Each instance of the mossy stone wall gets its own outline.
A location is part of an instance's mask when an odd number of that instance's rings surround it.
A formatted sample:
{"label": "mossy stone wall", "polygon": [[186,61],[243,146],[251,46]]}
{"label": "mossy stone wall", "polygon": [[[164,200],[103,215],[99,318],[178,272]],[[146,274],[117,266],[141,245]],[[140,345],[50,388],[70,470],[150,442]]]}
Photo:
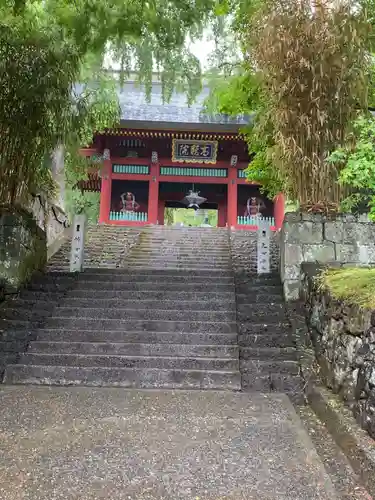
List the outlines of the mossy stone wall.
{"label": "mossy stone wall", "polygon": [[31,214],[26,211],[21,209],[13,210],[6,208],[0,208],[0,297],[9,294],[16,293],[23,284],[29,281],[34,272],[43,269],[46,263],[47,255],[46,233],[39,227]]}

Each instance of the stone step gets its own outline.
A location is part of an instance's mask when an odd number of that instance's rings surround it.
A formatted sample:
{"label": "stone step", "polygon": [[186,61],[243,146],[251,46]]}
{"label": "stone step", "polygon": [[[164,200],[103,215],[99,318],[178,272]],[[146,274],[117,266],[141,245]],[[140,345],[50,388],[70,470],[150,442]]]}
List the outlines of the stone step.
{"label": "stone step", "polygon": [[54,292],[50,293],[41,291],[23,291],[20,297],[27,303],[33,304],[39,301],[48,301],[51,297],[55,296],[61,299],[59,303],[67,301],[76,301],[82,299],[88,302],[93,301],[116,300],[120,301],[124,300],[135,301],[150,301],[159,302],[159,301],[198,302],[201,304],[219,302],[227,305],[227,309],[231,309],[234,302],[234,296],[233,291],[211,291],[189,292],[173,290],[160,290],[160,286],[158,290],[132,290],[130,294],[127,290],[93,290],[90,288],[83,290],[72,289],[68,294],[62,295]]}
{"label": "stone step", "polygon": [[226,273],[223,276],[210,274],[211,275],[190,275],[189,272],[174,274],[157,275],[144,273],[144,272],[130,273],[127,275],[114,271],[113,274],[109,274],[103,275],[99,274],[83,273],[79,275],[78,283],[93,283],[97,284],[116,283],[129,284],[133,283],[137,284],[142,283],[146,288],[148,284],[157,283],[160,285],[164,285],[175,284],[177,279],[180,283],[180,287],[184,287],[185,285],[204,284],[208,286],[211,284],[230,285],[234,286],[234,282],[233,277]]}
{"label": "stone step", "polygon": [[0,339],[0,353],[16,353],[25,351],[28,345],[28,341],[23,339],[15,338],[12,340],[1,340],[1,336]]}
{"label": "stone step", "polygon": [[275,348],[294,347],[294,342],[291,336],[270,333],[268,334],[240,334],[238,337],[238,341],[241,351],[243,347],[248,347],[253,349],[264,348]]}
{"label": "stone step", "polygon": [[[68,330],[61,328],[43,327],[34,332],[38,342],[59,342],[61,341],[71,343],[75,342],[92,343],[107,343],[146,344],[174,344],[200,346],[214,345],[223,346],[229,345],[237,347],[237,333],[233,332],[220,334],[214,333],[174,332],[136,331],[112,330],[108,329],[104,330]],[[13,332],[12,338],[15,338],[17,332]],[[5,335],[4,340],[8,337]]]}
{"label": "stone step", "polygon": [[17,353],[5,353],[0,351],[0,382],[2,382],[6,367],[9,365],[15,364],[17,363],[19,358],[19,354]]}
{"label": "stone step", "polygon": [[284,300],[281,294],[253,293],[255,294],[236,294],[236,299],[238,306],[246,305],[263,304],[280,304],[284,305]]}
{"label": "stone step", "polygon": [[258,274],[241,270],[236,272],[236,277],[239,283],[256,282],[257,284],[265,282],[266,283],[271,283],[269,282],[277,283],[281,285],[281,280],[279,274],[274,272]]}
{"label": "stone step", "polygon": [[97,319],[66,317],[53,317],[45,319],[45,327],[61,328],[67,330],[113,330],[124,331],[167,332],[181,333],[185,332],[206,333],[237,333],[237,324],[234,322],[220,322],[182,321],[163,320],[107,319]]}
{"label": "stone step", "polygon": [[140,279],[153,278],[158,280],[163,279],[185,278],[187,277],[194,278],[211,278],[215,280],[222,278],[234,281],[232,269],[219,270],[213,273],[212,270],[204,271],[199,270],[187,272],[182,270],[175,270],[162,269],[156,270],[148,269],[140,270],[135,273],[131,270],[125,268],[113,269],[109,269],[103,268],[99,269],[95,268],[86,268],[83,272],[78,274],[79,278],[89,276],[91,280],[94,277],[98,277],[103,280],[112,279],[115,275],[120,279],[128,279],[134,277],[139,277]]}
{"label": "stone step", "polygon": [[229,261],[219,261],[208,258],[201,259],[195,258],[188,259],[172,257],[167,257],[160,259],[155,259],[151,257],[150,258],[140,259],[137,257],[133,259],[126,259],[123,265],[132,266],[142,266],[146,267],[150,266],[155,268],[158,267],[162,269],[166,266],[178,268],[180,267],[185,268],[189,268],[206,269],[206,274],[213,270],[217,269],[218,271],[222,269],[224,270],[231,269],[231,265]]}
{"label": "stone step", "polygon": [[0,310],[0,318],[3,320],[10,320],[8,321],[15,320],[34,321],[39,321],[46,317],[50,316],[53,312],[49,309],[43,308],[42,307],[34,308],[29,310],[25,309],[21,306],[3,308],[3,310]]}
{"label": "stone step", "polygon": [[272,296],[277,295],[275,296],[283,297],[283,291],[281,286],[275,285],[253,285],[255,286],[249,285],[240,285],[236,284],[236,295],[241,296],[251,296],[255,294],[259,294]]}
{"label": "stone step", "polygon": [[22,335],[25,335],[25,331],[39,327],[43,321],[39,320],[31,321],[23,319],[4,319],[0,318],[0,338],[4,338],[4,333],[8,331],[8,330],[12,332],[20,331]]}
{"label": "stone step", "polygon": [[[104,260],[108,262],[118,263],[120,260],[127,263],[142,262],[146,263],[150,262],[155,262],[176,261],[181,263],[185,262],[190,263],[202,262],[206,263],[210,263],[213,265],[231,265],[231,261],[228,255],[219,256],[215,254],[209,255],[206,254],[200,255],[194,253],[182,254],[180,252],[177,254],[171,254],[161,255],[160,253],[156,255],[148,254],[141,254],[135,253],[122,259],[116,258],[110,258],[98,256],[97,261],[99,263]],[[70,258],[51,259],[48,263],[48,265],[66,267],[70,265]],[[86,269],[90,267],[90,263],[94,261],[94,259],[84,260],[84,268]]]}
{"label": "stone step", "polygon": [[[107,308],[111,310],[109,315],[113,309],[138,309],[156,310],[160,309],[167,310],[174,310],[179,308],[180,310],[189,311],[194,315],[200,311],[226,311],[235,312],[236,305],[234,300],[230,301],[226,299],[217,300],[206,297],[205,300],[160,300],[144,299],[140,298],[133,300],[129,300],[125,294],[124,298],[88,298],[86,297],[77,299],[77,297],[69,298],[65,298],[59,303],[65,307],[72,307],[83,308],[87,307],[96,308]],[[22,305],[26,307],[30,304],[22,300]],[[34,304],[39,307],[43,307],[43,304]],[[46,305],[49,303],[43,303]]]}
{"label": "stone step", "polygon": [[258,391],[267,393],[268,392],[275,392],[296,393],[302,396],[303,390],[303,382],[299,375],[284,374],[276,373],[271,373],[267,375],[260,375],[256,373],[241,373],[242,390],[246,392]]}
{"label": "stone step", "polygon": [[192,280],[197,281],[209,280],[210,281],[221,281],[234,283],[234,278],[231,269],[219,269],[216,271],[209,270],[205,271],[199,270],[194,271],[159,269],[154,270],[150,269],[145,269],[135,272],[127,268],[117,269],[87,269],[80,273],[71,274],[67,273],[59,275],[57,280],[53,273],[47,274],[39,278],[34,279],[32,283],[62,283],[60,284],[73,283],[78,280],[95,281],[124,281],[161,281],[172,281],[177,278],[186,281]]}
{"label": "stone step", "polygon": [[[168,357],[199,358],[234,358],[237,362],[239,358],[239,350],[238,346],[232,345],[209,345],[173,344],[166,343],[152,344],[136,343],[114,342],[51,342],[35,341],[30,344],[28,353],[65,354],[113,355],[134,356]],[[16,349],[15,343],[11,343],[11,347],[10,352],[20,352],[20,349]],[[24,347],[21,343],[19,347]],[[0,341],[0,350],[2,345]]]}
{"label": "stone step", "polygon": [[287,320],[285,312],[278,311],[274,311],[270,309],[268,304],[265,304],[263,308],[258,305],[255,307],[249,307],[248,313],[243,313],[237,312],[237,319],[240,325],[245,324],[251,325],[253,323],[276,324],[287,322]]}
{"label": "stone step", "polygon": [[83,367],[104,367],[127,368],[146,368],[190,370],[206,370],[233,371],[238,370],[239,364],[238,359],[232,358],[189,357],[137,356],[116,355],[80,354],[65,354],[55,353],[51,354],[34,352],[21,355],[19,364],[28,365],[66,366]]}
{"label": "stone step", "polygon": [[238,371],[216,371],[148,369],[93,367],[39,366],[17,364],[8,366],[5,372],[4,382],[10,384],[68,385],[102,386],[114,386],[128,388],[152,388],[175,389],[201,389],[224,390],[241,390],[241,379]]}
{"label": "stone step", "polygon": [[[148,264],[154,262],[158,263],[169,262],[188,263],[189,265],[197,263],[211,264],[211,267],[217,266],[230,267],[232,266],[231,260],[227,258],[219,258],[207,255],[201,256],[192,255],[188,256],[174,255],[169,255],[154,257],[155,256],[145,254],[141,256],[137,255],[133,255],[132,257],[118,258],[99,257],[96,259],[90,259],[90,261],[85,261],[83,265],[84,269],[93,268],[97,269],[97,266],[106,264],[115,266],[116,265],[133,264],[138,262],[144,264]],[[49,261],[48,266],[54,269],[58,267],[68,269],[70,265],[70,259],[60,259],[55,261]]]}
{"label": "stone step", "polygon": [[299,375],[299,365],[297,361],[289,360],[268,360],[251,359],[245,360],[241,359],[240,362],[240,370],[243,376],[247,375],[251,376],[256,374],[263,375],[272,373],[273,374],[284,374]]}
{"label": "stone step", "polygon": [[[83,307],[66,307],[61,305],[55,308],[53,313],[53,317],[66,318],[72,318],[83,319],[83,318],[103,320],[109,319],[113,320],[117,319],[122,320],[144,320],[183,321],[188,321],[194,319],[198,319],[202,322],[221,321],[236,321],[236,312],[223,310],[201,310],[194,313],[188,309],[162,309],[163,306],[161,302],[158,309],[152,309],[148,308],[144,309],[138,308],[133,309],[121,308],[114,308],[109,311],[105,308],[95,307],[97,308]],[[209,303],[205,306],[209,308]]]}
{"label": "stone step", "polygon": [[246,347],[240,346],[240,359],[245,361],[246,360],[257,360],[268,361],[272,360],[279,361],[287,360],[288,361],[297,361],[297,356],[296,349],[293,347],[277,348],[279,347],[259,348]]}
{"label": "stone step", "polygon": [[[147,282],[123,282],[105,281],[99,282],[79,281],[75,286],[74,291],[79,290],[92,290],[111,291],[115,290],[122,291],[128,291],[129,295],[139,291],[150,291],[179,292],[184,289],[187,293],[204,292],[210,295],[212,288],[216,291],[229,292],[234,293],[234,284],[220,282],[213,284],[209,283],[177,283],[177,278],[174,283],[163,283],[155,281]],[[37,284],[32,289],[38,290]]]}
{"label": "stone step", "polygon": [[144,265],[135,265],[137,264],[129,265],[125,265],[126,268],[134,271],[145,270],[145,269],[158,270],[165,269],[173,271],[185,271],[187,274],[191,271],[210,271],[213,273],[225,268],[212,267],[211,269],[209,266],[205,267],[202,267],[190,265],[184,265],[176,266],[171,263],[166,264]]}
{"label": "stone step", "polygon": [[285,322],[278,323],[276,322],[272,322],[262,323],[264,322],[257,323],[255,322],[251,323],[247,322],[245,323],[238,323],[238,330],[239,334],[243,335],[248,334],[252,334],[261,336],[264,335],[279,335],[280,338],[291,335],[290,327],[289,323]]}
{"label": "stone step", "polygon": [[266,303],[258,304],[257,303],[253,304],[243,304],[237,303],[237,312],[243,319],[245,322],[247,314],[252,316],[254,312],[263,314],[267,314],[271,316],[279,315],[281,314],[285,314],[285,303],[270,303],[268,300]]}
{"label": "stone step", "polygon": [[[211,239],[203,241],[191,240],[182,240],[176,241],[161,239],[163,240],[150,240],[141,243],[136,247],[133,248],[133,254],[145,252],[153,254],[158,254],[169,249],[174,249],[178,251],[183,251],[187,254],[191,255],[198,251],[202,251],[206,254],[216,254],[231,255],[230,246],[225,242],[212,241]],[[172,250],[169,251],[173,254]]]}
{"label": "stone step", "polygon": [[165,259],[170,258],[177,257],[181,259],[196,259],[200,260],[205,259],[211,259],[219,261],[232,262],[229,251],[225,250],[207,252],[201,253],[196,251],[192,249],[183,253],[180,248],[174,248],[173,251],[159,248],[156,250],[154,249],[149,251],[143,248],[136,248],[133,252],[126,257],[126,260],[141,259],[146,259],[150,258],[157,259]]}

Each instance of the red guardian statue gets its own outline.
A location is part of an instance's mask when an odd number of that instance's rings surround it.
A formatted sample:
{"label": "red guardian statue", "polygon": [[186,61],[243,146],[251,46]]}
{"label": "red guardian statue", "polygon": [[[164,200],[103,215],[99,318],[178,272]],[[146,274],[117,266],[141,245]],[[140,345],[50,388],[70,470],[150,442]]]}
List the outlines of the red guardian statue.
{"label": "red guardian statue", "polygon": [[262,216],[262,211],[266,208],[264,203],[263,200],[259,199],[255,197],[251,197],[247,200],[246,209],[244,215],[245,217],[256,216]]}
{"label": "red guardian statue", "polygon": [[122,205],[121,212],[134,212],[138,210],[140,206],[137,202],[136,202],[134,194],[130,192],[127,192],[120,195]]}

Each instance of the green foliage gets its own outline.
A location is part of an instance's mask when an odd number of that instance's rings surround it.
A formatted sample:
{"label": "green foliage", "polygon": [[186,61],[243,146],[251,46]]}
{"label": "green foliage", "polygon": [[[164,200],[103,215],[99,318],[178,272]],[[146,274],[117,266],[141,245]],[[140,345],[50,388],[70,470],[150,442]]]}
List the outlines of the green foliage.
{"label": "green foliage", "polygon": [[287,187],[281,176],[280,171],[273,165],[272,154],[274,146],[272,121],[268,114],[266,98],[262,90],[262,84],[259,74],[249,69],[242,63],[242,69],[237,68],[230,78],[218,78],[211,82],[212,88],[210,95],[205,104],[206,113],[218,113],[225,114],[235,117],[241,115],[250,116],[250,124],[242,128],[241,132],[247,143],[249,153],[252,158],[246,171],[247,180],[261,184],[261,192],[271,199],[281,191],[287,192]]}
{"label": "green foliage", "polygon": [[165,211],[165,221],[167,225],[171,225],[177,223],[182,223],[186,226],[190,226],[197,227],[201,226],[204,222],[205,214],[207,214],[208,220],[208,224],[214,227],[218,226],[217,225],[218,219],[218,214],[217,210],[200,210],[196,213],[193,209],[179,208],[167,208]]}
{"label": "green foliage", "polygon": [[77,189],[68,189],[66,193],[66,208],[70,219],[73,220],[74,215],[77,214],[83,213],[86,215],[87,219],[90,224],[97,224],[99,217],[100,193],[94,192],[82,192]]}
{"label": "green foliage", "polygon": [[165,208],[164,215],[164,221],[165,225],[173,225],[174,221],[174,209],[172,208]]}
{"label": "green foliage", "polygon": [[98,216],[99,206],[99,196],[95,193],[82,193],[77,187],[78,182],[88,179],[89,169],[94,170],[101,167],[91,165],[86,157],[82,157],[79,153],[80,148],[91,144],[94,131],[100,132],[106,128],[111,128],[119,123],[120,111],[115,84],[106,74],[100,72],[93,74],[94,84],[87,80],[84,85],[83,91],[77,99],[74,111],[75,115],[75,125],[68,133],[65,140],[65,154],[64,167],[67,190],[66,196],[67,208],[70,215],[84,212],[91,219]]}
{"label": "green foliage", "polygon": [[[366,106],[367,95],[375,104],[374,66],[370,67],[368,53],[371,43],[368,31],[367,2],[350,2],[328,3],[322,1],[314,11],[310,1],[282,0],[278,1],[247,0],[232,3],[232,15],[228,17],[235,40],[242,53],[242,60],[237,61],[230,76],[222,71],[217,71],[212,93],[208,102],[208,109],[232,115],[253,114],[252,124],[242,131],[248,143],[250,155],[256,155],[246,172],[249,180],[262,183],[263,189],[270,197],[281,189],[290,199],[297,199],[307,208],[320,209],[335,208],[345,195],[345,185],[338,183],[339,168],[337,163],[326,161],[326,155],[343,142],[351,122],[359,107]],[[223,68],[219,62],[216,68]]]}
{"label": "green foliage", "polygon": [[63,43],[53,33],[45,34],[21,23],[16,23],[11,27],[0,24],[0,84],[2,91],[0,95],[0,127],[2,132],[0,136],[0,203],[11,205],[30,203],[30,194],[42,191],[52,194],[54,188],[49,167],[48,156],[58,142],[63,141],[65,135],[72,125],[72,117],[71,110],[73,103],[71,91],[71,84],[79,68],[79,59],[75,49]]}
{"label": "green foliage", "polygon": [[38,28],[58,31],[66,42],[75,48],[82,59],[92,53],[102,62],[105,55],[120,64],[124,78],[130,70],[138,72],[140,82],[144,84],[149,96],[152,73],[156,68],[162,74],[163,95],[167,100],[176,84],[183,87],[191,100],[200,89],[200,68],[197,59],[186,49],[185,42],[187,38],[196,39],[211,16],[217,2],[213,0],[157,0],[145,4],[143,0],[35,0],[23,2],[14,10],[15,2],[8,2],[0,7],[0,13],[9,20],[15,14]]}
{"label": "green foliage", "polygon": [[329,290],[333,298],[346,301],[351,304],[364,308],[375,309],[375,269],[361,268],[343,268],[339,269],[329,269],[320,275],[318,279],[318,283],[321,288]]}
{"label": "green foliage", "polygon": [[[146,93],[150,94],[153,69],[160,71],[164,99],[169,99],[176,85],[186,93],[190,103],[201,88],[201,74],[198,61],[185,47],[186,38],[196,39],[217,3],[213,0],[156,0],[146,5],[140,0],[9,0],[0,3],[0,83],[2,90],[0,98],[0,204],[29,203],[30,193],[43,191],[54,197],[54,186],[51,178],[49,157],[57,144],[66,144],[67,179],[69,186],[87,174],[87,165],[76,155],[78,148],[91,142],[93,131],[115,124],[118,116],[118,106],[108,82],[94,91],[95,71],[102,68],[106,55],[120,62],[123,78],[131,69],[138,72],[139,81],[145,85]],[[86,83],[84,94],[75,99],[71,89],[77,81]]]}
{"label": "green foliage", "polygon": [[369,207],[371,217],[375,220],[375,120],[373,116],[361,115],[354,123],[353,129],[346,139],[346,146],[336,150],[329,156],[328,161],[338,166],[340,171],[340,182],[344,185],[350,187],[351,193],[343,201],[342,206],[342,210],[347,211],[357,210],[362,205]]}
{"label": "green foliage", "polygon": [[269,112],[272,117],[274,143],[273,162],[287,181],[292,198],[299,200],[303,209],[322,210],[336,210],[343,196],[342,186],[338,182],[338,171],[334,163],[325,161],[327,154],[343,142],[348,128],[358,109],[367,104],[368,45],[366,16],[362,10],[354,13],[351,2],[345,1],[334,4],[321,3],[313,12],[310,0],[297,1],[293,0],[284,0],[269,3],[252,21],[253,28],[246,37],[249,41],[249,50],[257,68],[262,74],[262,84],[268,100]]}

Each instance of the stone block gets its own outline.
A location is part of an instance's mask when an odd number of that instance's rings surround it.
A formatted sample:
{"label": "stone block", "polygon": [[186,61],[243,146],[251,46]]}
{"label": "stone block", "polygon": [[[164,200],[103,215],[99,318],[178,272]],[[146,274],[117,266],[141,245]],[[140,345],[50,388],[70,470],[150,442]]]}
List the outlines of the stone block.
{"label": "stone block", "polygon": [[286,265],[296,264],[300,264],[303,260],[302,251],[301,245],[288,243],[286,243],[282,246],[284,247],[284,251],[283,253]]}
{"label": "stone block", "polygon": [[299,299],[300,285],[300,281],[299,279],[297,280],[285,280],[283,284],[284,297],[286,301],[290,301],[297,300]]}
{"label": "stone block", "polygon": [[343,222],[348,223],[357,223],[358,221],[358,216],[354,214],[348,213],[340,213],[342,214],[338,214],[336,218],[339,217],[340,217]]}
{"label": "stone block", "polygon": [[303,256],[304,261],[310,262],[325,263],[333,262],[336,258],[335,245],[330,242],[326,242],[319,244],[305,244],[302,246]]}
{"label": "stone block", "polygon": [[375,263],[375,247],[374,245],[368,246],[370,245],[360,245],[359,248],[359,260],[360,264],[364,265],[373,264]]}
{"label": "stone block", "polygon": [[337,244],[336,247],[336,256],[337,260],[343,264],[348,263],[359,263],[359,248],[357,245],[353,244]]}
{"label": "stone block", "polygon": [[296,264],[298,265],[286,265],[285,268],[284,273],[284,277],[283,281],[298,280],[300,280],[301,273],[301,269],[300,265]]}
{"label": "stone block", "polygon": [[361,214],[360,213],[357,217],[358,222],[363,223],[369,223],[371,222],[369,216],[369,214],[365,213]]}
{"label": "stone block", "polygon": [[375,263],[375,245],[366,245],[344,244],[336,244],[336,257],[343,265],[348,264],[354,264],[366,266]]}
{"label": "stone block", "polygon": [[284,218],[284,222],[291,223],[298,222],[302,220],[302,214],[299,212],[286,212]]}
{"label": "stone block", "polygon": [[324,239],[330,242],[338,243],[342,243],[344,239],[344,226],[343,222],[335,221],[333,222],[325,222],[324,227]]}
{"label": "stone block", "polygon": [[367,244],[371,239],[370,224],[367,224],[347,222],[343,224],[343,244],[360,245]]}
{"label": "stone block", "polygon": [[318,223],[322,223],[324,219],[324,215],[319,213],[302,213],[302,221],[308,221]]}
{"label": "stone block", "polygon": [[283,227],[284,241],[290,243],[296,244],[311,243],[321,243],[323,240],[323,224],[306,221],[304,222],[288,223],[284,223]]}

